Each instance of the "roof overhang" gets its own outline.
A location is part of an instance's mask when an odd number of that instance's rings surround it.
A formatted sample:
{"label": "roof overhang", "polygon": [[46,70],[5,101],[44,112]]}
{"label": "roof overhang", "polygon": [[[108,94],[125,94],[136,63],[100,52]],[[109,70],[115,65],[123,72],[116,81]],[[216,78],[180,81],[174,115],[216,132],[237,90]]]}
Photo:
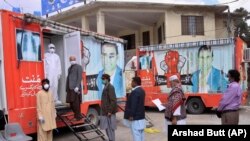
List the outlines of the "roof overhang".
{"label": "roof overhang", "polygon": [[83,15],[87,17],[89,21],[90,29],[92,31],[96,31],[96,15],[98,11],[102,11],[105,16],[105,26],[106,34],[113,35],[117,34],[117,31],[127,30],[128,29],[132,30],[136,30],[141,27],[153,26],[165,13],[167,10],[171,10],[176,11],[180,9],[188,11],[188,10],[207,11],[212,11],[216,14],[222,13],[229,7],[225,5],[193,5],[173,4],[159,3],[137,2],[122,2],[94,1],[82,6],[76,7],[53,16],[49,17],[49,19],[79,27],[81,27],[81,19]]}

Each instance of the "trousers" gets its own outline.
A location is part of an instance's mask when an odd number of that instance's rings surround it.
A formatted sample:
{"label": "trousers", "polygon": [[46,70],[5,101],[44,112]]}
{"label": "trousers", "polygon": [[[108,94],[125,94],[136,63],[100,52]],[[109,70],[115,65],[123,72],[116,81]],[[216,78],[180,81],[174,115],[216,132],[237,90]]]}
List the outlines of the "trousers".
{"label": "trousers", "polygon": [[77,96],[76,96],[74,101],[72,102],[70,102],[70,107],[74,113],[74,117],[77,119],[80,119],[82,117],[81,112],[81,108],[80,107],[81,101],[79,97]]}
{"label": "trousers", "polygon": [[233,111],[222,113],[221,118],[222,125],[229,125],[227,124],[232,125],[238,125],[239,121],[239,111],[237,110],[238,111]]}
{"label": "trousers", "polygon": [[41,126],[38,125],[37,140],[38,141],[52,141],[53,139],[53,130],[48,131],[44,131]]}

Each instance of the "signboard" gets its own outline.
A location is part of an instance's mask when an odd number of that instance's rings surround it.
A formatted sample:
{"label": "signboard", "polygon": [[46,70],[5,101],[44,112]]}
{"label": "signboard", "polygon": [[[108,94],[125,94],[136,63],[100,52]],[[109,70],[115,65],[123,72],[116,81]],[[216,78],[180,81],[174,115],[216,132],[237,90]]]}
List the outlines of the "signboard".
{"label": "signboard", "polygon": [[42,6],[42,15],[46,15],[46,14],[54,12],[63,8],[65,8],[80,2],[82,2],[85,0],[41,0]]}

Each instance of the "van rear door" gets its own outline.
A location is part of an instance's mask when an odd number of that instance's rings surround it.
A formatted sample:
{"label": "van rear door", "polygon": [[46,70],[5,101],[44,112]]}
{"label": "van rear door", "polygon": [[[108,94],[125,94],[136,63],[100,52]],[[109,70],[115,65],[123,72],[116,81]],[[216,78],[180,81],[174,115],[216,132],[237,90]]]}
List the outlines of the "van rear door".
{"label": "van rear door", "polygon": [[65,56],[64,54],[65,58],[65,70],[67,76],[68,72],[68,68],[70,67],[69,57],[71,56],[75,56],[76,58],[76,60],[77,64],[81,64],[81,44],[80,46],[81,41],[80,36],[80,32],[78,31],[70,33],[64,35],[64,44]]}

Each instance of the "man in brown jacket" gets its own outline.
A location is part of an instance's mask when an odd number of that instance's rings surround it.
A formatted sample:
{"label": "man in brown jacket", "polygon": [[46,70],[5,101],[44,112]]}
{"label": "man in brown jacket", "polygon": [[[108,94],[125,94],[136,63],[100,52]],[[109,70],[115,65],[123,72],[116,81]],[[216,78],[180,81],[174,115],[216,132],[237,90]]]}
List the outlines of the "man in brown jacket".
{"label": "man in brown jacket", "polygon": [[102,77],[102,83],[105,85],[102,93],[101,104],[102,115],[100,121],[100,127],[103,131],[105,128],[106,132],[106,133],[109,139],[109,141],[115,141],[115,137],[116,121],[116,117],[115,115],[117,111],[117,104],[115,90],[113,86],[113,85],[110,84],[110,76],[107,74],[103,74]]}

